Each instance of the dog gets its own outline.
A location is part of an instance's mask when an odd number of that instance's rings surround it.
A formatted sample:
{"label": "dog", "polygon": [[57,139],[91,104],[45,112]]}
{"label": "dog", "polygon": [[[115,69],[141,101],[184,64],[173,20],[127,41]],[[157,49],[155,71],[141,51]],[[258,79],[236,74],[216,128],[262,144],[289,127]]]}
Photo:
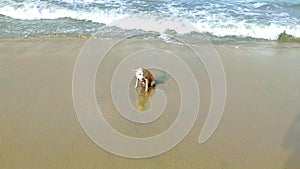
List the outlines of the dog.
{"label": "dog", "polygon": [[155,80],[154,76],[150,73],[150,71],[144,68],[140,68],[133,70],[135,73],[136,78],[137,78],[135,86],[136,89],[140,83],[142,87],[145,88],[145,92],[148,92],[148,89],[154,87],[155,87]]}

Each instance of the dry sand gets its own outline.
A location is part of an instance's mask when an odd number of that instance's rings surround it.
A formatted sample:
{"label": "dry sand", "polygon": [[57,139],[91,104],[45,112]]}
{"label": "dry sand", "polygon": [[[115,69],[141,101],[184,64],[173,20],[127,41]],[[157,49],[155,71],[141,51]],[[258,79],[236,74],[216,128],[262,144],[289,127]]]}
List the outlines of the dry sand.
{"label": "dry sand", "polygon": [[[143,46],[160,46],[181,54],[194,72],[198,81],[201,95],[200,114],[191,132],[181,143],[171,150],[161,155],[145,159],[130,159],[117,156],[105,151],[95,144],[86,134],[81,127],[74,110],[72,99],[72,75],[76,59],[86,39],[65,37],[61,38],[7,39],[0,39],[0,169],[58,169],[62,168],[71,169],[202,169],[300,169],[300,77],[300,44],[293,43],[261,42],[242,43],[238,44],[230,43],[215,45],[224,65],[228,86],[227,100],[224,115],[218,128],[208,142],[200,145],[197,141],[210,104],[210,86],[207,74],[203,66],[177,45],[137,40],[129,41],[121,45],[122,52],[130,53],[131,49]],[[164,116],[154,123],[139,126],[126,121],[117,113],[105,91],[109,89],[106,79],[110,77],[110,73],[121,58],[117,57],[113,59],[109,58],[106,64],[101,69],[102,74],[97,76],[96,85],[104,87],[95,88],[97,99],[106,109],[104,116],[113,127],[125,134],[137,137],[148,137],[164,131],[176,117],[178,106],[177,92],[172,92],[178,89],[171,77],[162,87],[167,91],[169,105]],[[114,42],[108,39],[103,39],[100,49],[104,49]]]}

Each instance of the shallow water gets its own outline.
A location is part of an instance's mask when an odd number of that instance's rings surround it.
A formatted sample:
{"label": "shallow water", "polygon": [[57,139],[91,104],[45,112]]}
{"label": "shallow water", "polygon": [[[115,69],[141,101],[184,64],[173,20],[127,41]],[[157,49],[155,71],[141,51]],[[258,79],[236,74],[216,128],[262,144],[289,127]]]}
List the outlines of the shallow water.
{"label": "shallow water", "polygon": [[[196,32],[218,37],[228,37],[251,38],[273,40],[277,39],[278,35],[285,31],[289,34],[300,38],[300,2],[287,0],[274,1],[264,0],[238,1],[220,1],[216,0],[202,1],[189,1],[185,0],[173,1],[148,1],[140,0],[136,1],[126,0],[114,0],[100,1],[80,0],[72,1],[68,0],[60,1],[38,1],[24,0],[20,1],[12,0],[5,0],[0,2],[0,37],[9,37],[51,34],[97,34],[100,28],[125,17],[137,14],[143,16],[134,18],[131,22],[131,29],[150,31],[144,28],[145,24],[156,25],[161,28],[160,33],[170,30],[174,30],[180,34],[181,22],[176,22],[172,19],[167,18],[171,16],[180,18],[189,22],[197,29]],[[121,30],[115,30],[109,33],[113,36]],[[144,16],[146,14],[151,16]]]}

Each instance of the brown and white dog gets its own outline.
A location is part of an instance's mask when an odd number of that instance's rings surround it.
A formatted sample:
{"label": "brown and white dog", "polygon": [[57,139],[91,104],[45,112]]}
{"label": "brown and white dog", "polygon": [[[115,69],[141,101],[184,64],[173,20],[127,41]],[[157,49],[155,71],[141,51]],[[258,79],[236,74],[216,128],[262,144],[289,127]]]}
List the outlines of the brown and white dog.
{"label": "brown and white dog", "polygon": [[148,88],[155,87],[155,80],[154,76],[150,73],[150,71],[144,68],[139,68],[132,71],[136,72],[135,73],[136,78],[137,78],[135,86],[135,89],[136,87],[137,89],[139,82],[144,89],[145,87],[145,92],[148,92]]}

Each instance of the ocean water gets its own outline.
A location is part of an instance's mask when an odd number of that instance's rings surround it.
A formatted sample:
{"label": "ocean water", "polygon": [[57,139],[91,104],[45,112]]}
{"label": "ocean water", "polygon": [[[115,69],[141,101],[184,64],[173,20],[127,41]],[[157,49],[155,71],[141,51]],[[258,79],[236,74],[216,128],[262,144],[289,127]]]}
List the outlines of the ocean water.
{"label": "ocean water", "polygon": [[[112,36],[131,30],[152,32],[155,35],[171,33],[182,34],[193,34],[206,35],[217,38],[236,38],[276,40],[281,32],[285,32],[296,37],[300,37],[300,0],[194,0],[179,0],[175,1],[171,0],[0,0],[0,37],[22,37],[52,34],[82,34],[91,35],[99,33]],[[127,17],[131,17],[123,24],[113,24]],[[186,27],[186,23],[192,25],[193,29]]]}

